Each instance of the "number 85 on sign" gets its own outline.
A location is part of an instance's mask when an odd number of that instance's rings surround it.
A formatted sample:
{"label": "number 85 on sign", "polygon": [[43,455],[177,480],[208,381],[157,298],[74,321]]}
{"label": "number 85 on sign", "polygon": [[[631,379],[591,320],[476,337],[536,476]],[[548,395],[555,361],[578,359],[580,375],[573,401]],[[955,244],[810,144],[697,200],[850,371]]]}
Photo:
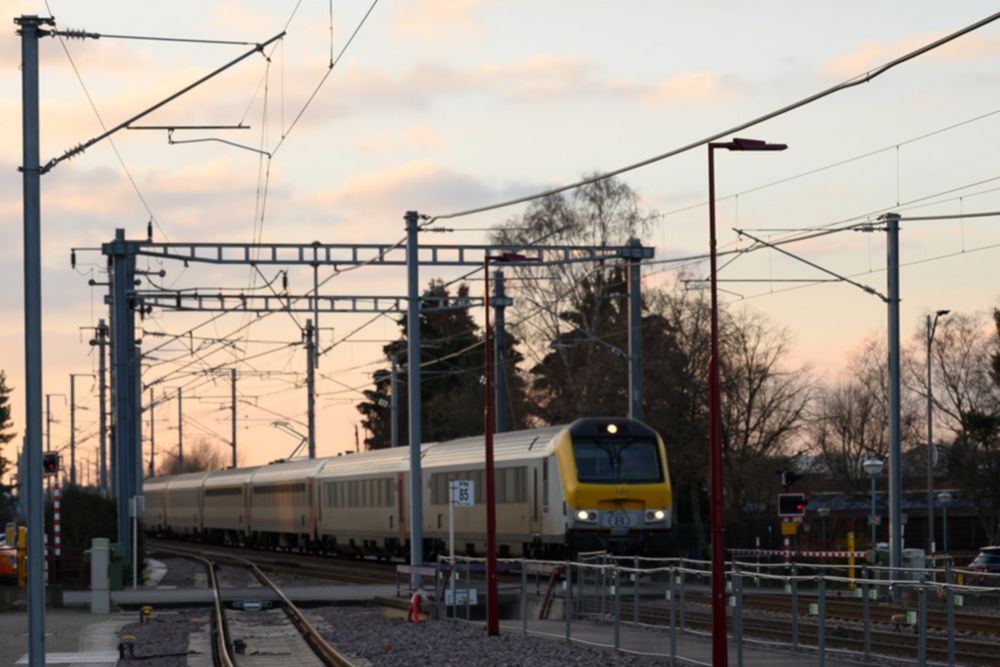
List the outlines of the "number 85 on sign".
{"label": "number 85 on sign", "polygon": [[474,485],[472,480],[450,480],[451,501],[453,505],[459,507],[470,507],[474,505]]}

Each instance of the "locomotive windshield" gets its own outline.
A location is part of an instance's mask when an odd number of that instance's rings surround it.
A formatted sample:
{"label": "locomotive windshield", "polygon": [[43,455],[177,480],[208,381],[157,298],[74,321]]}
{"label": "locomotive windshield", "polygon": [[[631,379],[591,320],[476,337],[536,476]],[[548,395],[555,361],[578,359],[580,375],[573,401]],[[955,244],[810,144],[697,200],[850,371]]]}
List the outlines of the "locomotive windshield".
{"label": "locomotive windshield", "polygon": [[630,484],[659,483],[663,481],[663,474],[656,439],[577,439],[572,443],[579,481],[585,483]]}

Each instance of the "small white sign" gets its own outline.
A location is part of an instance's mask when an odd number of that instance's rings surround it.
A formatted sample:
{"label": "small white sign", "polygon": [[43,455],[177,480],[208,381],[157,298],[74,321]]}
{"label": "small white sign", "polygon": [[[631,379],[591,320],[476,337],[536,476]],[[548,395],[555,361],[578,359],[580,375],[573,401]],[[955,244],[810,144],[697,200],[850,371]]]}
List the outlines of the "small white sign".
{"label": "small white sign", "polygon": [[474,606],[477,604],[477,589],[473,588],[449,589],[445,589],[445,601],[447,606],[465,605],[468,604]]}
{"label": "small white sign", "polygon": [[470,507],[474,505],[474,484],[472,480],[452,480],[450,483],[452,504],[457,507]]}

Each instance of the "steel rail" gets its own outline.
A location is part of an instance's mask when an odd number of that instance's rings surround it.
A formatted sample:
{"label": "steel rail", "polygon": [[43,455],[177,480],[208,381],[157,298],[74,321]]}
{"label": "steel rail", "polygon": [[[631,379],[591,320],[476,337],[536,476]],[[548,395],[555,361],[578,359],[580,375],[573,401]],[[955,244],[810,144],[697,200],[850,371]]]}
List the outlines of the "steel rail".
{"label": "steel rail", "polygon": [[327,642],[298,608],[253,562],[239,557],[228,556],[234,560],[241,561],[257,577],[260,582],[273,591],[283,602],[285,610],[308,643],[326,663],[335,667],[354,667],[354,663]]}
{"label": "steel rail", "polygon": [[231,654],[227,634],[222,604],[222,599],[214,562],[201,556],[180,550],[175,550],[168,547],[156,547],[155,550],[170,553],[201,562],[207,567],[209,583],[212,591],[214,607],[213,619],[215,627],[213,634],[214,638],[213,647],[213,663],[218,667],[236,667]]}
{"label": "steel rail", "polygon": [[252,561],[232,554],[216,552],[203,552],[204,556],[197,555],[188,550],[156,545],[153,550],[171,553],[205,563],[209,569],[209,578],[211,582],[216,606],[216,627],[224,629],[218,633],[216,649],[223,658],[218,661],[221,667],[236,667],[228,651],[229,646],[225,636],[221,599],[213,560],[240,564],[249,569],[262,584],[273,591],[281,601],[285,610],[300,633],[321,660],[332,667],[356,667],[354,663],[327,642],[298,608],[273,581],[264,574]]}

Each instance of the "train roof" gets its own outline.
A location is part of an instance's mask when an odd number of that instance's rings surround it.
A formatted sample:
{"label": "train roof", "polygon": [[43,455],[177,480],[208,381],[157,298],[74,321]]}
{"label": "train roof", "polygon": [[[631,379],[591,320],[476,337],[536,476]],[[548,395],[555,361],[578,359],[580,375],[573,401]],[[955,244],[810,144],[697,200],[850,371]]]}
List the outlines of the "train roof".
{"label": "train roof", "polygon": [[[555,436],[565,429],[565,424],[547,427],[502,433],[494,435],[494,459],[497,464],[502,464],[508,461],[543,458],[552,454],[555,444]],[[424,452],[423,461],[428,467],[450,465],[475,464],[483,460],[485,443],[482,435],[463,438],[430,444]]]}
{"label": "train roof", "polygon": [[196,472],[192,473],[186,473],[169,477],[165,479],[166,483],[165,488],[169,491],[175,491],[201,487],[204,481],[211,473],[207,472]]}
{"label": "train roof", "polygon": [[315,476],[331,458],[328,457],[316,459],[308,459],[272,464],[256,468],[250,477],[253,484],[279,482],[289,480],[300,481],[306,478]]}
{"label": "train roof", "polygon": [[384,475],[407,471],[409,467],[409,447],[404,447],[374,450],[363,453],[337,456],[326,459],[327,463],[319,473],[319,478],[333,478],[345,476],[370,475]]}
{"label": "train roof", "polygon": [[204,481],[205,488],[213,487],[230,486],[237,484],[244,484],[250,482],[253,475],[256,471],[260,469],[260,465],[247,468],[230,468],[223,470],[210,473]]}
{"label": "train roof", "polygon": [[[409,471],[409,447],[403,447],[377,450],[348,456],[331,457],[318,476],[327,479],[369,474],[375,476]],[[567,426],[559,425],[534,429],[501,433],[494,436],[494,457],[497,464],[534,458],[541,458],[551,454],[554,446],[554,437]],[[445,441],[426,443],[421,448],[422,466],[426,468],[467,464],[471,466],[481,463],[484,455],[484,437],[480,435]]]}

